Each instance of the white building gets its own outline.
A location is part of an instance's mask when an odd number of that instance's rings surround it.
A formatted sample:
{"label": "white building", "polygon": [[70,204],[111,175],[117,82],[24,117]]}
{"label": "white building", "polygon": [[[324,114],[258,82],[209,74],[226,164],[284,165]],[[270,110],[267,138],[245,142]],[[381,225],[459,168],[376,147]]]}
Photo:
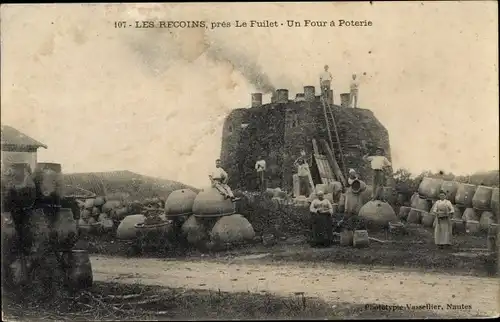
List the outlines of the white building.
{"label": "white building", "polygon": [[6,164],[17,163],[26,163],[30,164],[32,170],[34,170],[37,163],[37,151],[39,147],[47,148],[47,146],[24,134],[12,127],[5,125],[1,125],[1,155],[2,169]]}

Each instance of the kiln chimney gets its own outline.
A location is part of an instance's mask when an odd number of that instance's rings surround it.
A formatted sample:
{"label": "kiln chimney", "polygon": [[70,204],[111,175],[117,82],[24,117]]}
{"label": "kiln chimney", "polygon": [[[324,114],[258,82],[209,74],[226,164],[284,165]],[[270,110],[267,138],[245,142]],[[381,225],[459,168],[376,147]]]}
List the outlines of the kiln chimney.
{"label": "kiln chimney", "polygon": [[313,86],[305,86],[304,89],[304,97],[305,101],[312,102],[315,100],[315,87]]}
{"label": "kiln chimney", "polygon": [[276,103],[277,101],[277,93],[278,92],[274,91],[272,93],[271,99],[271,103]]}
{"label": "kiln chimney", "polygon": [[251,96],[251,107],[260,107],[262,104],[262,93],[252,93]]}
{"label": "kiln chimney", "polygon": [[341,93],[340,95],[341,103],[341,107],[345,108],[349,107],[350,93]]}
{"label": "kiln chimney", "polygon": [[278,89],[276,92],[277,97],[276,98],[276,103],[288,103],[288,101],[289,93],[287,89]]}

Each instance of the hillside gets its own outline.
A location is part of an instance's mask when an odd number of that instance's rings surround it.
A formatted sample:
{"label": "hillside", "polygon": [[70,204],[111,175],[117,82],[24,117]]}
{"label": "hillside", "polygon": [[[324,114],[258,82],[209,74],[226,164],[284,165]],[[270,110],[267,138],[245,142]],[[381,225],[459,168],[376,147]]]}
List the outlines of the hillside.
{"label": "hillside", "polygon": [[142,175],[128,171],[114,171],[112,172],[71,173],[69,174],[64,174],[64,181],[66,194],[81,193],[77,188],[81,188],[92,192],[98,195],[125,194],[125,198],[131,200],[155,197],[161,197],[165,198],[174,190],[189,188],[195,191],[199,190],[189,186],[178,182],[165,179],[161,179]]}

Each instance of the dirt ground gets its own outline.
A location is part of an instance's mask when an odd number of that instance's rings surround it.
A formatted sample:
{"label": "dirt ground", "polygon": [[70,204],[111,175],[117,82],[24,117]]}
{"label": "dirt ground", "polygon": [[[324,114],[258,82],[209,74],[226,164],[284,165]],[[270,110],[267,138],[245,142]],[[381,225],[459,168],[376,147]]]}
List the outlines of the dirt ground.
{"label": "dirt ground", "polygon": [[262,262],[257,255],[230,259],[225,262],[214,262],[124,258],[100,256],[92,256],[95,281],[135,284],[154,285],[177,288],[200,289],[228,292],[249,292],[254,293],[267,292],[281,296],[288,296],[302,292],[307,296],[316,297],[329,303],[346,302],[361,304],[380,304],[405,306],[435,305],[431,308],[427,307],[422,310],[450,316],[493,316],[498,312],[498,302],[499,282],[497,278],[456,276],[449,274],[428,273],[355,265],[337,265],[332,263],[312,264],[291,262],[278,264]]}

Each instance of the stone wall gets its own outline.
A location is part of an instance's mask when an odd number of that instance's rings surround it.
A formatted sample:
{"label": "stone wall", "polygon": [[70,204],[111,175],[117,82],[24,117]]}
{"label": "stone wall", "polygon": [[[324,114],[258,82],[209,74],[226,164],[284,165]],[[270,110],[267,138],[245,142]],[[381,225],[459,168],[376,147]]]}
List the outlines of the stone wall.
{"label": "stone wall", "polygon": [[[322,106],[318,101],[312,102],[291,102],[287,104],[267,104],[260,107],[234,110],[228,117],[224,125],[221,158],[226,169],[230,176],[230,186],[245,190],[252,190],[256,189],[254,164],[262,153],[265,157],[268,167],[268,186],[292,191],[292,174],[297,172],[293,164],[303,149],[309,157],[313,154],[312,140],[328,139]],[[374,152],[375,147],[380,146],[385,149],[390,161],[390,149],[388,132],[382,124],[377,120],[372,111],[364,109],[343,108],[339,106],[333,106],[333,111],[337,124],[341,144],[347,169],[354,168],[360,173],[362,179],[369,182],[373,177],[368,163],[361,159],[365,151],[361,149],[362,141],[365,141],[370,153]],[[240,128],[243,122],[249,123],[246,128]],[[319,144],[320,153],[325,153]]]}

